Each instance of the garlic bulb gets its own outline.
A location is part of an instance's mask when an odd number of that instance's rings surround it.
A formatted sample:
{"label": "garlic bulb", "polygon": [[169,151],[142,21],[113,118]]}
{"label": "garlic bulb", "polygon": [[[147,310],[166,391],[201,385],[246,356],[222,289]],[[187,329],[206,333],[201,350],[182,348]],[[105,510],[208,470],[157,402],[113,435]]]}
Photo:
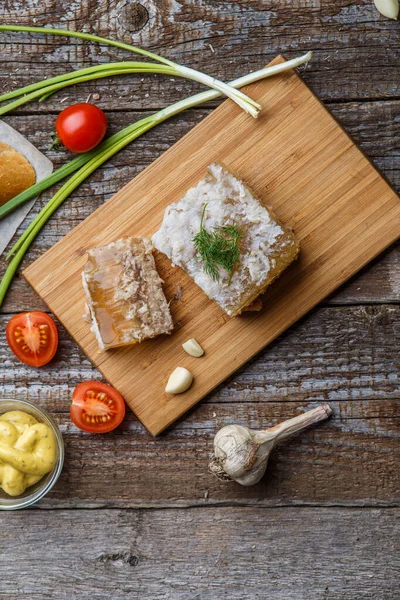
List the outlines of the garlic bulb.
{"label": "garlic bulb", "polygon": [[391,19],[397,19],[398,17],[400,8],[398,0],[374,0],[375,5],[378,11],[384,16]]}
{"label": "garlic bulb", "polygon": [[209,470],[220,479],[225,481],[234,480],[242,485],[249,486],[259,482],[265,472],[270,452],[277,443],[313,424],[329,417],[332,412],[328,404],[324,404],[264,431],[256,431],[240,425],[229,425],[222,428],[216,435],[214,441],[214,454],[209,465]]}

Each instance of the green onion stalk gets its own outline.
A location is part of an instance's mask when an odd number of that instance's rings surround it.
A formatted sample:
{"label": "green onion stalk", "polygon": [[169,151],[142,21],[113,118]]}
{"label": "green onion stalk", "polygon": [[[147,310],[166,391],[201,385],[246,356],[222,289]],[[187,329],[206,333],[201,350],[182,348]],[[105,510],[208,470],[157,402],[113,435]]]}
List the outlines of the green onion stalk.
{"label": "green onion stalk", "polygon": [[115,63],[108,63],[85,68],[42,80],[37,82],[0,95],[0,102],[21,96],[24,96],[29,93],[61,82],[61,84],[74,78],[99,72],[106,72],[109,70],[127,70],[127,72],[146,72],[146,70],[154,68],[154,72],[159,72],[164,73],[165,69],[170,76],[175,71],[170,67],[156,63],[133,61],[124,61]]}
{"label": "green onion stalk", "polygon": [[[203,84],[225,95],[230,98],[240,106],[246,112],[256,118],[261,108],[259,104],[240,91],[229,85],[208,75],[191,68],[181,65],[151,52],[132,45],[86,33],[52,28],[10,25],[0,25],[0,31],[19,32],[24,32],[48,34],[79,38],[90,41],[117,47],[149,58],[165,65],[173,71],[172,75],[188,78]],[[61,81],[60,78],[52,78]],[[42,83],[46,86],[46,80]]]}
{"label": "green onion stalk", "polygon": [[[72,164],[76,172],[56,193],[47,204],[39,213],[21,236],[8,254],[7,259],[13,256],[0,283],[0,307],[3,302],[14,275],[27,250],[44,225],[63,202],[89,175],[120,150],[146,132],[157,125],[187,109],[217,98],[221,93],[210,90],[184,99],[165,108],[132,124],[110,138],[94,150],[73,160],[70,164],[57,170],[49,177],[34,185],[30,190],[35,188],[34,195],[50,186],[47,180],[51,179],[51,184],[65,177]],[[232,87],[238,88],[273,75],[299,66],[311,60],[312,53],[310,52],[302,56],[280,64],[256,71],[231,82]]]}
{"label": "green onion stalk", "polygon": [[128,62],[124,63],[111,63],[106,66],[102,65],[85,69],[79,70],[69,74],[56,77],[33,84],[5,94],[0,97],[0,102],[19,96],[19,98],[11,102],[0,108],[0,116],[4,115],[38,98],[42,101],[54,93],[66,87],[80,83],[112,76],[136,73],[153,73],[174,76],[183,76],[171,68],[166,66],[152,63],[138,62]]}

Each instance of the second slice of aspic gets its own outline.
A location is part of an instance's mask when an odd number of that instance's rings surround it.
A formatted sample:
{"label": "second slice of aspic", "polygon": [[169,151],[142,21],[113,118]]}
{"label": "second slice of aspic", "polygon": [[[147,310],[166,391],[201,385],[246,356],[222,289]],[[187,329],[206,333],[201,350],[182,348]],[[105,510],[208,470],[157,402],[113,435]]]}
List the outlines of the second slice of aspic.
{"label": "second slice of aspic", "polygon": [[172,333],[173,323],[168,304],[162,289],[162,282],[156,269],[150,240],[141,236],[120,239],[105,246],[94,248],[88,251],[88,260],[82,274],[82,281],[87,301],[92,330],[101,350],[132,344],[163,334]]}
{"label": "second slice of aspic", "polygon": [[[211,164],[206,175],[195,187],[188,190],[183,198],[167,207],[161,227],[152,237],[154,246],[166,255],[192,277],[196,284],[230,316],[236,316],[249,306],[298,256],[299,246],[291,229],[280,224],[271,212],[265,208],[245,184],[221,164]],[[227,264],[225,248],[235,249],[233,243],[237,244],[237,259],[229,270],[220,264]],[[210,243],[200,253],[195,241],[200,231],[206,236],[205,241]]]}

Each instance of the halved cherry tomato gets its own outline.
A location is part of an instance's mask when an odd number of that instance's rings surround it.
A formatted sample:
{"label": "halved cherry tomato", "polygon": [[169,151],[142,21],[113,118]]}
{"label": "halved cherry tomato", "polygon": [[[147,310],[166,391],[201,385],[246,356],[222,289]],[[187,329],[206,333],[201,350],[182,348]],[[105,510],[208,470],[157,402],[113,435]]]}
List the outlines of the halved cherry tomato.
{"label": "halved cherry tomato", "polygon": [[97,146],[101,141],[106,133],[107,125],[107,118],[103,111],[95,105],[87,103],[78,103],[65,108],[58,116],[56,122],[56,130],[59,137],[64,146],[72,152],[77,153],[87,152]]}
{"label": "halved cherry tomato", "polygon": [[54,356],[58,346],[58,332],[55,324],[52,318],[48,315],[40,311],[29,312],[21,313],[11,318],[6,327],[6,335],[8,344],[13,353],[24,363],[36,367],[40,367],[51,361]]}
{"label": "halved cherry tomato", "polygon": [[122,421],[125,415],[125,403],[123,398],[119,392],[109,385],[95,381],[88,381],[80,384],[76,387],[72,395],[72,403],[70,409],[70,415],[73,423],[79,428],[84,431],[94,433],[103,433],[108,432],[116,428]]}

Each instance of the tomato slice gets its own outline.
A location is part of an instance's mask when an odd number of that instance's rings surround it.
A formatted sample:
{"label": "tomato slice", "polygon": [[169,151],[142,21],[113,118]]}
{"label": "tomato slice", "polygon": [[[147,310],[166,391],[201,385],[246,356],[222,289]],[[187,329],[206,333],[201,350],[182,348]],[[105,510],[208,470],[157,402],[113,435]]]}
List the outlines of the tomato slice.
{"label": "tomato slice", "polygon": [[52,318],[48,315],[40,311],[29,312],[21,313],[11,318],[6,327],[6,335],[8,344],[10,348],[20,361],[31,366],[40,367],[51,361],[55,354],[58,346],[58,333],[57,328]]}
{"label": "tomato slice", "polygon": [[78,384],[72,395],[72,403],[70,409],[70,414],[72,422],[80,429],[87,432],[96,433],[105,433],[113,430],[121,423],[125,415],[125,403],[123,398],[119,392],[109,385],[95,381],[89,381]]}

